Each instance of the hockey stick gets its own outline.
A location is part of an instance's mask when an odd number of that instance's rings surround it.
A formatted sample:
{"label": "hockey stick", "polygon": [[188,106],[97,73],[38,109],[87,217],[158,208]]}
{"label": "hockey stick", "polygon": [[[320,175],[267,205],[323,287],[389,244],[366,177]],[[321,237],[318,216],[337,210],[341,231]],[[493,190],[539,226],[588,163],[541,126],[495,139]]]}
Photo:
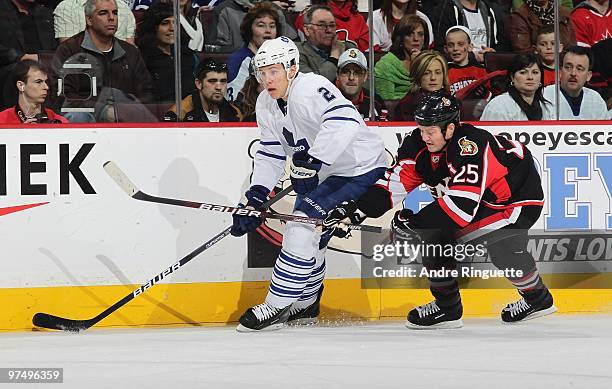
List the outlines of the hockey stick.
{"label": "hockey stick", "polygon": [[[130,196],[135,199],[148,202],[158,203],[199,209],[212,211],[229,213],[238,215],[258,217],[288,221],[298,222],[317,226],[322,225],[323,220],[304,216],[282,214],[243,208],[177,199],[167,198],[150,195],[140,190],[114,162],[109,161],[104,164],[104,168],[111,178]],[[368,232],[380,233],[383,229],[377,226],[346,224],[346,228],[350,230],[358,230]]]}
{"label": "hockey stick", "polygon": [[[218,234],[172,265],[168,267],[144,284],[139,287],[93,318],[84,320],[75,320],[56,316],[45,313],[36,313],[33,318],[33,324],[38,327],[74,332],[84,331],[102,320],[126,304],[133,299],[142,294],[165,278],[179,269],[201,253],[214,245],[224,238],[230,233],[231,227],[228,227]],[[292,185],[281,191],[262,205],[267,208],[275,203],[287,194],[293,190]]]}

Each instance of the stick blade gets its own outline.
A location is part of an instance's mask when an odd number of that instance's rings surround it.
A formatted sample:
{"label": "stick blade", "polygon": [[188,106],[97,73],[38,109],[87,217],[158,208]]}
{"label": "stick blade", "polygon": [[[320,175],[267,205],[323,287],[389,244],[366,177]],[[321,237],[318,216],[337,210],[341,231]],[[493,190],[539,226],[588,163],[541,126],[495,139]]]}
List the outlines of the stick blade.
{"label": "stick blade", "polygon": [[103,166],[108,175],[117,183],[117,185],[131,197],[140,191],[136,186],[118,166],[112,161],[107,161]]}
{"label": "stick blade", "polygon": [[91,322],[84,320],[73,320],[60,317],[52,315],[45,313],[36,313],[34,316],[32,321],[35,326],[44,328],[64,331],[69,332],[79,332],[91,327]]}

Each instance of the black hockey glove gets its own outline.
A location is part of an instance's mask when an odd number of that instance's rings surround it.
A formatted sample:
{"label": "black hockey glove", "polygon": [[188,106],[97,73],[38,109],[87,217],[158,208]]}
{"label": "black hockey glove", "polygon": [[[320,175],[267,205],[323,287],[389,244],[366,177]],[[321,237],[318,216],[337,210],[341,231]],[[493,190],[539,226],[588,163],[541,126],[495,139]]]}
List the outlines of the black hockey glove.
{"label": "black hockey glove", "polygon": [[[245,235],[247,233],[254,231],[260,226],[263,221],[262,218],[253,216],[237,215],[232,215],[233,223],[230,231],[231,235],[237,237]],[[254,185],[245,193],[246,205],[244,199],[238,205],[239,208],[251,207],[256,210],[261,210],[263,205],[267,200],[268,195],[270,191],[266,188],[260,185]]]}
{"label": "black hockey glove", "polygon": [[305,194],[317,188],[319,182],[318,173],[322,166],[322,162],[311,156],[305,151],[301,151],[294,154],[290,166],[290,177],[294,191],[298,194]]}
{"label": "black hockey glove", "polygon": [[347,219],[353,224],[361,224],[366,219],[366,215],[358,209],[355,201],[351,200],[342,202],[329,212],[326,218],[323,222],[323,232],[333,230],[332,235],[342,238],[346,238],[350,236],[350,230],[344,228],[341,222]]}
{"label": "black hockey glove", "polygon": [[396,212],[391,223],[391,235],[392,241],[405,241],[409,243],[415,243],[420,241],[421,239],[415,228],[414,221],[415,213],[409,209],[403,209]]}

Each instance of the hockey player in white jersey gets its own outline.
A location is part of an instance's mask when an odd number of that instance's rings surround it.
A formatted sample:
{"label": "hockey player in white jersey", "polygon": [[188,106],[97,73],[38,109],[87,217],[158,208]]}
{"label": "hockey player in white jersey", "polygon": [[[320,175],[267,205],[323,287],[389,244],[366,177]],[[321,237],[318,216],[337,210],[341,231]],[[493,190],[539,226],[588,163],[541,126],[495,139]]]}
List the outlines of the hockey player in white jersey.
{"label": "hockey player in white jersey", "polygon": [[[383,140],[366,126],[360,114],[332,83],[320,75],[299,73],[299,53],[295,44],[285,36],[264,42],[254,57],[257,78],[264,88],[256,101],[256,116],[261,135],[260,147],[255,157],[251,186],[240,205],[258,209],[266,200],[268,195],[283,174],[286,160],[290,159],[290,177],[297,196],[293,214],[323,219],[340,202],[358,198],[385,173],[386,163]],[[285,227],[282,249],[276,261],[268,294],[264,302],[247,310],[241,317],[237,331],[254,331],[280,329],[287,321],[314,322],[318,314],[325,270],[325,249],[333,233],[321,234],[321,230],[312,225],[290,222]],[[234,215],[231,233],[235,236],[241,236],[256,229],[263,221],[259,218]]]}

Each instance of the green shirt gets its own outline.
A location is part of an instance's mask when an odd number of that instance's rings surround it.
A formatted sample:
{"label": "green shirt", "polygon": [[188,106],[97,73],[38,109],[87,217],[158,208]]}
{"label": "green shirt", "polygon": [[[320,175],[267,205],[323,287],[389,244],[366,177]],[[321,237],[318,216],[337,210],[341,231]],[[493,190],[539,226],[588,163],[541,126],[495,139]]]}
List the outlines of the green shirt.
{"label": "green shirt", "polygon": [[398,100],[404,97],[408,92],[412,84],[409,74],[401,61],[392,53],[386,53],[376,64],[374,69],[375,83],[375,92],[384,100]]}

